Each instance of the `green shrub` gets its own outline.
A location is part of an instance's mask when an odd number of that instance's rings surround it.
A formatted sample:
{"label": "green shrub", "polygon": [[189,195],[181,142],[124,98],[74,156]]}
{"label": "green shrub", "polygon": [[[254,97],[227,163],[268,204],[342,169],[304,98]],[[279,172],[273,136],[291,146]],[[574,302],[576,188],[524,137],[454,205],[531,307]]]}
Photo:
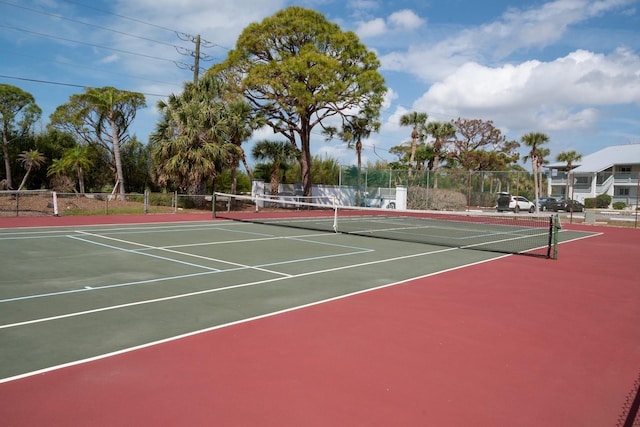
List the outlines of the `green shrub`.
{"label": "green shrub", "polygon": [[594,198],[585,198],[584,202],[585,208],[589,209],[593,209],[595,207],[596,203],[596,199]]}
{"label": "green shrub", "polygon": [[626,203],[621,201],[619,201],[613,203],[613,209],[620,210],[625,209],[626,207]]}
{"label": "green shrub", "polygon": [[173,193],[151,193],[149,200],[149,204],[152,206],[173,206]]}
{"label": "green shrub", "polygon": [[608,208],[611,203],[611,196],[610,196],[606,194],[601,194],[596,196],[596,208]]}
{"label": "green shrub", "polygon": [[144,195],[137,193],[129,193],[131,194],[127,194],[127,201],[132,202],[140,203],[144,203]]}

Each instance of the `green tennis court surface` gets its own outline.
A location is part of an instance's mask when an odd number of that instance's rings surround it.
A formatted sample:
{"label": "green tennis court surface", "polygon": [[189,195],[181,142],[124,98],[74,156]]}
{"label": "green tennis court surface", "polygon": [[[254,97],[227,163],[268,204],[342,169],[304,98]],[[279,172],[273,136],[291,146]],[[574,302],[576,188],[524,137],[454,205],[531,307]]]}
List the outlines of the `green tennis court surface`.
{"label": "green tennis court surface", "polygon": [[[1,380],[113,353],[199,331],[324,301],[503,256],[497,253],[417,243],[230,221],[52,228],[0,229],[0,258],[2,262],[0,281],[0,347],[2,351]],[[558,234],[561,241],[583,238],[591,233],[563,230]],[[540,259],[541,264],[556,261]]]}

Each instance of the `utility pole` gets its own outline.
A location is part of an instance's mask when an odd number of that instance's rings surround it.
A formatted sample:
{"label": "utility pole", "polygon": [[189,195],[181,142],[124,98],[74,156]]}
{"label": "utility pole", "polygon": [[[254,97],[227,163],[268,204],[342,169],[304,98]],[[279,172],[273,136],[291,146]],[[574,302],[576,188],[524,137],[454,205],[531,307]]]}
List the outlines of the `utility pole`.
{"label": "utility pole", "polygon": [[199,71],[200,49],[201,38],[199,34],[197,34],[195,40],[195,45],[194,66],[194,84],[198,83]]}
{"label": "utility pole", "polygon": [[199,77],[200,65],[200,60],[206,61],[214,59],[208,55],[201,53],[201,47],[213,47],[218,45],[202,40],[199,34],[195,36],[183,33],[176,33],[181,40],[190,41],[195,44],[195,50],[178,47],[175,49],[181,54],[187,56],[192,56],[194,59],[194,65],[192,66],[181,62],[176,64],[179,68],[186,69],[191,69],[193,72],[193,80],[194,84],[198,82]]}

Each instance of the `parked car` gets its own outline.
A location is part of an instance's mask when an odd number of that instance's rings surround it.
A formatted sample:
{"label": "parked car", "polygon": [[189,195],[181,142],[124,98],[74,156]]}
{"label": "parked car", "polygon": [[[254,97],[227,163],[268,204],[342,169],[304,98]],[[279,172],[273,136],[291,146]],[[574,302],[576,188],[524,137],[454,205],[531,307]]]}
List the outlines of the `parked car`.
{"label": "parked car", "polygon": [[542,212],[546,210],[553,210],[549,207],[553,205],[554,205],[557,201],[558,200],[552,197],[542,197],[538,199],[538,203],[539,211]]}
{"label": "parked car", "polygon": [[535,211],[535,204],[524,197],[520,196],[516,196],[506,193],[499,193],[496,207],[498,212],[508,211],[512,211],[516,213],[520,211],[527,211],[531,213]]}
{"label": "parked car", "polygon": [[561,199],[563,200],[558,200],[553,204],[549,205],[549,210],[558,211],[562,210],[568,212],[572,211],[575,212],[583,212],[585,208],[583,204],[577,201],[568,199]]}

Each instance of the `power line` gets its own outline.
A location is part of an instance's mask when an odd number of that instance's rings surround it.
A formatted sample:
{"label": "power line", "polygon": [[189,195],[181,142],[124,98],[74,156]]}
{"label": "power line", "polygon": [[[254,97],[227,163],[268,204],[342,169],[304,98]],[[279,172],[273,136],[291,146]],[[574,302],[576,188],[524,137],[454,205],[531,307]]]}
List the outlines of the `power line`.
{"label": "power line", "polygon": [[138,76],[127,74],[117,73],[98,68],[90,67],[83,65],[79,65],[75,63],[64,61],[57,59],[44,58],[6,50],[0,48],[0,52],[1,51],[7,52],[12,55],[39,60],[43,60],[48,63],[50,62],[59,64],[72,66],[75,68],[81,68],[89,70],[94,71],[111,74],[117,76],[125,77],[139,80],[147,82],[156,83],[173,86],[181,87],[181,85],[175,83],[156,80],[145,77]]}
{"label": "power line", "polygon": [[44,15],[67,21],[84,25],[95,28],[138,39],[148,41],[155,43],[173,47],[177,49],[183,48],[163,41],[151,39],[146,37],[124,32],[110,28],[75,19],[71,18],[61,15],[47,12],[40,10],[27,7],[15,4],[0,0],[0,4],[1,3],[17,8]]}
{"label": "power line", "polygon": [[[173,29],[163,26],[151,23],[135,18],[133,18],[102,9],[98,8],[82,3],[70,0],[62,0],[62,1],[96,11],[101,13],[118,17],[123,19],[161,29],[175,33],[179,36],[181,35],[185,37],[194,37],[187,33]],[[205,40],[201,40],[202,45],[205,47],[220,47],[229,50],[231,50],[225,47]]]}
{"label": "power line", "polygon": [[144,57],[159,60],[170,61],[182,69],[191,69],[194,73],[194,81],[196,81],[201,70],[199,65],[200,61],[210,61],[216,59],[200,51],[202,47],[209,47],[220,46],[202,39],[200,35],[194,36],[175,30],[119,14],[116,14],[108,11],[68,0],[64,1],[109,15],[173,32],[180,40],[189,41],[195,44],[195,51],[181,46],[117,30],[107,27],[49,12],[1,0],[0,3],[34,13],[40,14],[58,19],[63,20],[138,39],[173,47],[176,51],[182,55],[187,55],[194,58],[194,64],[190,65],[183,62],[166,59],[144,54],[137,54],[133,52],[68,39],[53,35],[41,33],[25,29],[0,24],[6,28],[65,41],[92,46],[102,49],[106,49],[122,53]]}
{"label": "power line", "polygon": [[97,45],[92,43],[84,42],[66,38],[44,33],[37,32],[21,28],[10,26],[4,24],[0,24],[0,28],[1,27],[14,30],[21,32],[40,36],[64,41],[88,46],[117,52],[156,60],[169,62],[176,63],[176,61],[171,59],[157,57],[155,56],[132,52],[106,46]]}
{"label": "power line", "polygon": [[[12,79],[16,80],[32,82],[46,84],[62,86],[81,88],[96,88],[95,86],[85,85],[81,85],[69,83],[57,82],[45,80],[36,79],[4,75],[0,75],[0,78]],[[166,97],[169,95],[155,94],[151,93],[137,92],[147,96],[160,97]]]}
{"label": "power line", "polygon": [[87,5],[87,4],[70,0],[61,0],[67,3],[74,4],[78,6],[100,12],[106,14],[118,17],[124,19],[161,29],[175,33],[178,33],[178,31],[160,25],[154,24],[137,19],[122,15],[91,6]]}

